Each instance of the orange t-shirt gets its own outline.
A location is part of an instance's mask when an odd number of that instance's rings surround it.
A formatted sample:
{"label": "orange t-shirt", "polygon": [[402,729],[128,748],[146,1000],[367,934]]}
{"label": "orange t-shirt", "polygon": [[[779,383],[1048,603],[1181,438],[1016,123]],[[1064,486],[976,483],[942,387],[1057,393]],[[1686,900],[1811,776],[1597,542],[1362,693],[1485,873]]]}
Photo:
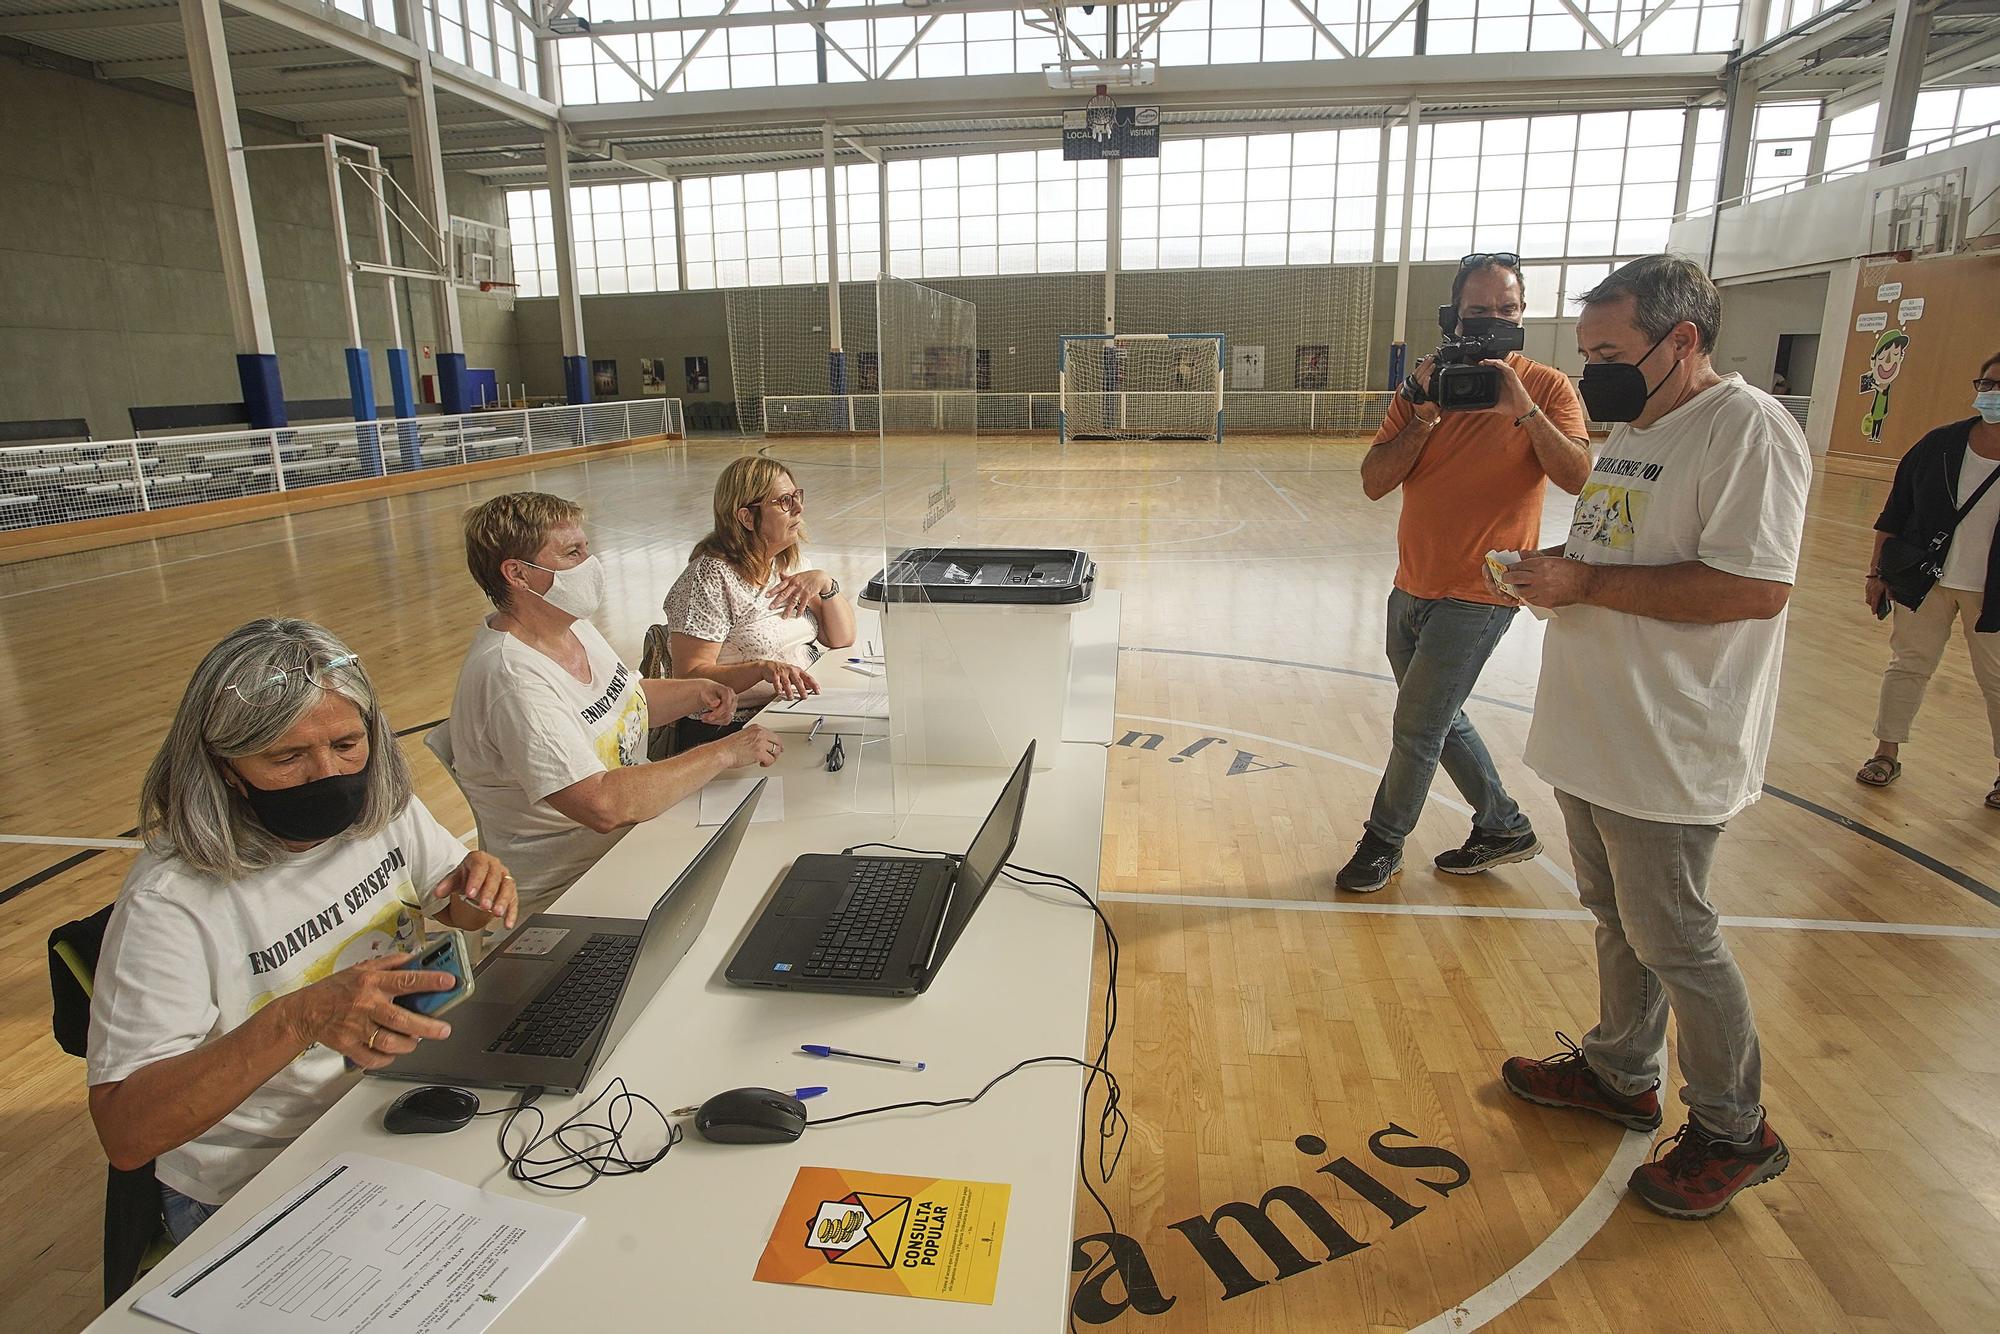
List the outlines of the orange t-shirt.
{"label": "orange t-shirt", "polygon": [[[1431,432],[1416,466],[1402,484],[1404,498],[1398,533],[1399,557],[1396,586],[1412,597],[1429,600],[1449,598],[1495,605],[1508,605],[1488,587],[1482,568],[1488,550],[1523,550],[1538,547],[1546,477],[1524,428],[1516,428],[1508,417],[1482,412],[1449,412]],[[1508,358],[1532,398],[1563,436],[1587,439],[1587,421],[1573,385],[1564,373],[1512,352]],[[1414,407],[1399,395],[1394,399],[1374,444],[1393,440],[1410,420]]]}

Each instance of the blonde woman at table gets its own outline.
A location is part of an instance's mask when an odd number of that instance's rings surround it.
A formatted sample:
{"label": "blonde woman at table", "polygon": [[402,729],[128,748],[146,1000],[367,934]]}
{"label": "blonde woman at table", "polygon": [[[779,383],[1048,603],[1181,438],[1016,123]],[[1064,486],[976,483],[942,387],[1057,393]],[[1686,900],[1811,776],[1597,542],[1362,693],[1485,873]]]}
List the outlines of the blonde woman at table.
{"label": "blonde woman at table", "polygon": [[425,913],[471,931],[517,918],[514,878],[492,854],[466,851],[412,793],[409,772],[359,658],[327,630],[300,620],[258,620],[232,631],[197,667],[141,790],[141,827],[147,844],[121,889],[96,966],[88,1048],[89,1109],[111,1163],[126,1171],[154,1162],[168,1234],[178,1243],[328,1109],[359,1075],[450,1031],[447,1023],[396,1005],[400,995],[451,989],[452,974],[404,968],[423,943]]}
{"label": "blonde woman at table", "polygon": [[496,608],[477,627],[459,678],[448,728],[453,772],[473,808],[484,840],[516,869],[524,909],[538,912],[564,891],[635,825],[662,814],[727,769],[774,763],[783,750],[778,739],[760,727],[658,762],[648,762],[644,751],[650,718],[730,720],[737,702],[730,688],[708,680],[645,680],[627,666],[590,619],[604,600],[606,576],[582,526],[583,509],[571,500],[527,491],[495,497],[467,512],[464,523],[468,569]]}
{"label": "blonde woman at table", "polygon": [[684,720],[677,729],[676,744],[683,748],[728,732],[773,698],[802,699],[820,689],[809,669],[824,649],[842,649],[854,644],[856,628],[854,608],[832,576],[808,565],[803,553],[805,493],[780,463],[762,456],[738,458],[719,476],[713,496],[714,529],[695,546],[687,566],[664,601],[673,676],[713,680],[739,693],[737,715],[727,727],[713,727],[704,720]]}

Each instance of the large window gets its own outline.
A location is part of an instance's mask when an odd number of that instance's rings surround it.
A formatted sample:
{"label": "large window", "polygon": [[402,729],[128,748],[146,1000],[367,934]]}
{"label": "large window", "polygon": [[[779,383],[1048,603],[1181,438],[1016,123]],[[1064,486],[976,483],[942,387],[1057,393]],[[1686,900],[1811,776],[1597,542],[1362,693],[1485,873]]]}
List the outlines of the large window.
{"label": "large window", "polygon": [[[423,0],[421,13],[426,32],[418,39],[443,58],[461,64],[523,91],[539,94],[539,76],[534,33],[518,9],[501,0]],[[393,5],[387,0],[333,0],[336,8],[392,30],[396,28]]]}
{"label": "large window", "polygon": [[[1423,124],[1418,135],[1411,255],[1420,262],[1451,262],[1473,251],[1511,251],[1564,270],[1534,285],[1538,303],[1602,277],[1606,262],[1666,248],[1688,113],[1667,109]],[[1400,252],[1405,130],[1371,127],[1165,140],[1158,160],[1127,159],[1122,166],[1122,268],[1129,270],[1322,265],[1395,261]],[[891,273],[911,278],[1102,271],[1106,262],[1108,176],[1103,162],[1066,163],[1058,149],[892,161],[887,168],[886,215],[878,167],[867,163],[837,167],[842,277],[864,281],[876,275],[885,239]],[[812,168],[685,179],[682,185],[688,286],[694,289],[825,282],[824,170]],[[662,181],[574,187],[579,288],[584,294],[674,290],[676,279],[672,187]],[[554,251],[546,190],[509,193],[516,268],[524,295],[553,294]],[[1689,208],[1712,204],[1723,114],[1708,108],[1697,113]],[[1925,114],[1958,118],[1991,114],[1992,90],[1968,90]],[[1779,115],[1768,122],[1787,141],[1796,127]]]}
{"label": "large window", "polygon": [[[1412,256],[1423,261],[1449,261],[1474,251],[1512,251],[1534,257],[1637,255],[1664,249],[1671,224],[1685,112],[1667,109],[1422,125],[1412,215]],[[1406,132],[1392,131],[1384,258],[1400,258],[1402,163]]]}
{"label": "large window", "polygon": [[1058,149],[890,163],[888,223],[892,273],[913,277],[969,276],[1002,273],[1101,271],[1106,263],[1106,177],[1103,163],[1066,162]]}
{"label": "large window", "polygon": [[[1811,147],[1821,112],[1820,102],[1770,102],[1758,106],[1754,128],[1749,193],[1757,194],[1802,186],[1809,173]],[[1912,116],[1910,156],[1920,156],[1993,134],[2000,119],[2000,85],[1959,89],[1936,89],[1920,92]],[[1828,127],[1824,172],[1833,177],[1853,175],[1865,170],[1873,154],[1879,106],[1873,103],[1836,116]]]}
{"label": "large window", "polygon": [[[571,187],[572,239],[576,257],[579,292],[584,295],[670,291],[678,287],[671,184],[663,182],[628,183]],[[555,250],[548,189],[509,192],[508,210],[516,279],[521,296],[556,295]]]}
{"label": "large window", "polygon": [[1124,164],[1122,264],[1133,269],[1373,261],[1380,129],[1369,129],[1166,141],[1157,160],[1132,160]]}

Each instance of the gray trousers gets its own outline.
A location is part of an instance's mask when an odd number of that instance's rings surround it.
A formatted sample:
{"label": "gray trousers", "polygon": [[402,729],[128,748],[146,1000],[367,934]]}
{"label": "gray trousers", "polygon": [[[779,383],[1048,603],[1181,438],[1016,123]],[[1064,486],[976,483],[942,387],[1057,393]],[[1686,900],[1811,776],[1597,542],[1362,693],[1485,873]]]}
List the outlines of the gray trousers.
{"label": "gray trousers", "polygon": [[1601,1016],[1581,1044],[1591,1069],[1614,1091],[1630,1097],[1659,1081],[1669,1008],[1677,1019],[1683,1087],[1680,1096],[1709,1130],[1727,1138],[1742,1140],[1761,1125],[1761,1055],[1748,992],[1740,969],[1720,934],[1719,917],[1707,896],[1707,881],[1723,826],[1672,824],[1635,819],[1559,791],[1582,903],[1595,915]]}

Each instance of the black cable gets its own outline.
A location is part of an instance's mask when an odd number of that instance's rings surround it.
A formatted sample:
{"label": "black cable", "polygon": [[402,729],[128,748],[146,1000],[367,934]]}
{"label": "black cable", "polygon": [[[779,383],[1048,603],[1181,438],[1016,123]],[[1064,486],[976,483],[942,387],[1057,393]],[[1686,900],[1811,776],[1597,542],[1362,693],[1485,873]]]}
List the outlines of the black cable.
{"label": "black cable", "polygon": [[[910,1107],[950,1107],[972,1105],[1000,1082],[1032,1064],[1076,1064],[1092,1071],[1083,1092],[1086,1107],[1100,1074],[1105,1082],[1105,1101],[1099,1124],[1099,1177],[1107,1186],[1120,1160],[1129,1132],[1129,1121],[1122,1109],[1122,1089],[1109,1065],[1109,1053],[1118,1020],[1118,973],[1120,948],[1116,934],[1099,903],[1073,881],[1058,874],[1007,863],[1001,872],[1024,886],[1066,888],[1093,910],[1105,936],[1107,967],[1103,1034],[1095,1061],[1065,1056],[1030,1057],[988,1082],[979,1092],[967,1098],[894,1104],[807,1122],[814,1126]],[[1116,1216],[1085,1168],[1086,1139],[1080,1127],[1078,1147],[1078,1172],[1084,1187],[1105,1218],[1109,1232],[1119,1232]],[[845,850],[850,855],[862,848],[877,848],[923,856],[963,860],[953,854],[870,841]],[[1110,1246],[1077,1280],[1078,1285],[1092,1280],[1113,1259]],[[1068,1321],[1072,1333],[1077,1328],[1073,1306]]]}
{"label": "black cable", "polygon": [[[545,1134],[546,1116],[537,1104],[544,1090],[538,1086],[527,1090],[511,1106],[475,1114],[479,1116],[505,1114],[497,1136],[509,1179],[558,1191],[581,1191],[603,1177],[640,1174],[659,1164],[683,1137],[683,1131],[650,1099],[631,1091],[622,1078],[613,1078],[599,1093]],[[666,1140],[656,1153],[636,1160],[626,1152],[625,1141],[635,1115],[633,1104],[642,1104],[666,1127]],[[533,1112],[538,1120],[533,1134],[517,1151],[508,1144],[515,1121],[524,1112]],[[582,1119],[608,1097],[602,1122]],[[579,1170],[588,1174],[584,1181],[561,1181],[563,1174]],[[557,1147],[557,1153],[542,1157],[533,1156],[550,1143]]]}

